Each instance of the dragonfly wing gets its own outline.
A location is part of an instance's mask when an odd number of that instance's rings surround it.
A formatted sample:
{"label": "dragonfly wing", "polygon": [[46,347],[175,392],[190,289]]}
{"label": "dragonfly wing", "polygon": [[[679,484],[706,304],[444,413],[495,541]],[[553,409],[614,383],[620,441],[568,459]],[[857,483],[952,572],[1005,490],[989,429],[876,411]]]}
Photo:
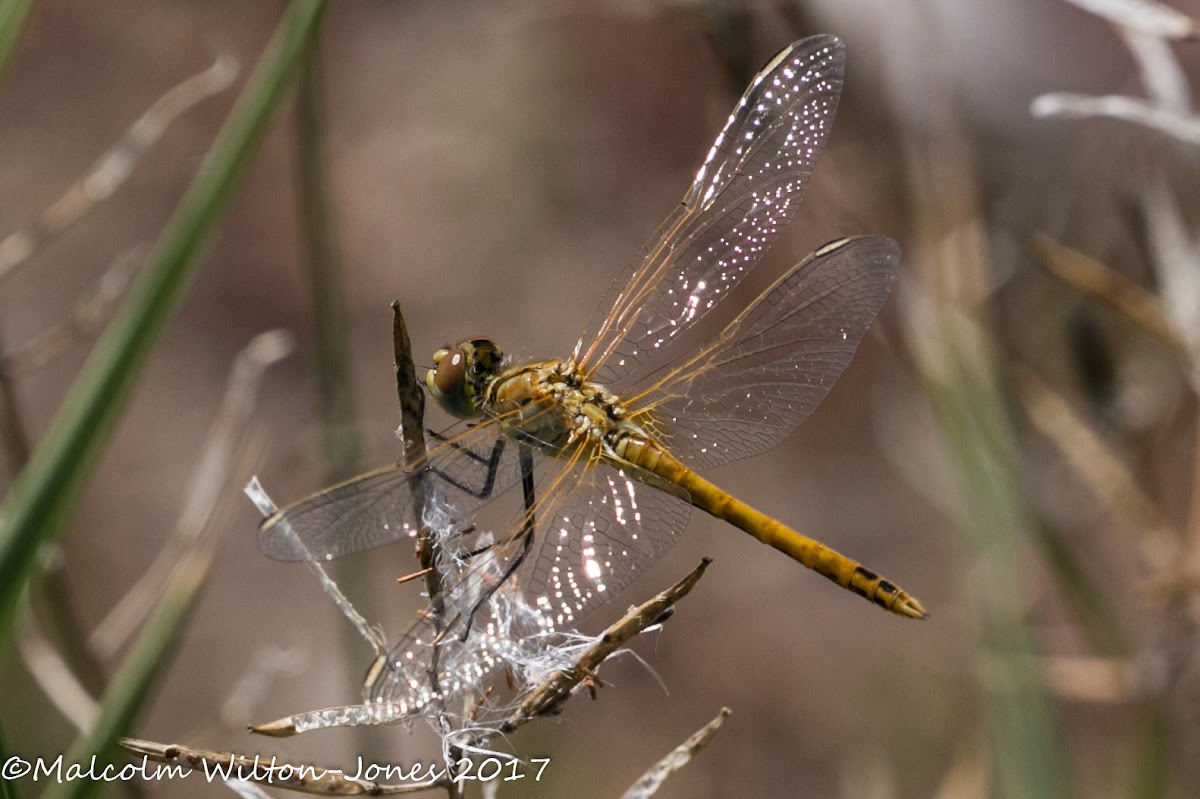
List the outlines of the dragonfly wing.
{"label": "dragonfly wing", "polygon": [[[516,662],[538,628],[527,623],[530,613],[508,613],[513,590],[503,582],[520,562],[523,550],[516,539],[497,541],[472,555],[459,550],[453,564],[442,573],[444,592],[435,607],[419,615],[367,677],[363,693],[365,701],[393,703],[404,715],[419,712],[433,701],[481,692],[485,680],[500,666]],[[474,538],[475,543],[488,540],[486,534]]]}
{"label": "dragonfly wing", "polygon": [[535,533],[526,548],[524,511],[489,548],[479,548],[447,582],[437,622],[432,615],[421,616],[396,643],[364,687],[365,700],[395,703],[406,713],[417,712],[434,699],[454,697],[470,691],[480,695],[483,681],[500,666],[518,664],[545,652],[557,633],[571,632],[581,618],[610,600],[671,547],[686,525],[690,510],[685,492],[631,466],[625,469],[588,464],[583,457],[539,461],[534,490]]}
{"label": "dragonfly wing", "polygon": [[619,388],[622,379],[633,381],[664,363],[666,345],[705,316],[754,266],[790,221],[808,186],[810,173],[824,146],[835,115],[844,69],[844,47],[838,38],[826,35],[803,39],[781,52],[758,74],[734,110],[698,172],[680,207],[669,217],[643,252],[643,258],[626,279],[619,279],[600,304],[592,326],[577,345],[576,356],[594,380]]}
{"label": "dragonfly wing", "polygon": [[612,598],[631,583],[644,569],[659,559],[674,544],[686,526],[691,507],[685,492],[631,465],[623,468],[601,464],[574,466],[565,481],[573,487],[568,494],[539,501],[538,540],[519,576],[528,600],[538,611],[546,628],[558,630],[572,627],[583,617]]}
{"label": "dragonfly wing", "polygon": [[424,493],[423,521],[436,529],[447,528],[519,481],[520,475],[516,444],[500,434],[498,424],[485,423],[472,426],[462,422],[441,434],[431,433],[432,441],[423,466],[411,472],[394,463],[333,486],[286,507],[264,521],[259,530],[259,548],[265,554],[280,561],[328,560],[371,549],[416,535],[416,498],[411,481],[417,478]]}
{"label": "dragonfly wing", "polygon": [[900,255],[896,242],[880,235],[837,240],[817,250],[779,279],[692,360],[661,369],[642,393],[673,452],[698,467],[709,468],[765,451],[785,437],[816,408],[853,357],[859,343],[890,292]]}
{"label": "dragonfly wing", "polygon": [[273,559],[288,561],[332,559],[392,542],[415,533],[413,503],[406,480],[407,473],[398,465],[392,464],[331,487],[282,509],[266,519],[260,527],[258,538],[260,551]]}

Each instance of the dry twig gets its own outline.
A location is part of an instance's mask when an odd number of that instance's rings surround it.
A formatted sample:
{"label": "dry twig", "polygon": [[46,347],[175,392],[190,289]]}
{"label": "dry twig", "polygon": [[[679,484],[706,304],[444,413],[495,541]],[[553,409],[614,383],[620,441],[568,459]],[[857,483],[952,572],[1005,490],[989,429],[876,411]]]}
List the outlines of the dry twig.
{"label": "dry twig", "polygon": [[120,745],[132,754],[142,756],[152,761],[202,771],[207,775],[220,775],[224,778],[283,788],[315,795],[330,796],[377,796],[411,794],[443,786],[446,782],[444,776],[425,781],[396,784],[354,778],[337,769],[324,769],[313,766],[298,766],[279,761],[275,758],[251,757],[175,744],[162,744],[144,740],[127,738],[120,740]]}
{"label": "dry twig", "polygon": [[230,85],[238,73],[237,59],[230,53],[222,51],[209,69],[182,82],[163,95],[132,124],[118,142],[100,157],[86,176],[74,184],[42,214],[41,218],[31,228],[13,233],[0,241],[0,279],[27,260],[42,246],[64,232],[98,203],[110,197],[128,177],[143,152],[156,142],[171,123],[181,114],[204,99],[222,91]]}
{"label": "dry twig", "polygon": [[622,795],[622,799],[647,799],[656,793],[668,776],[687,765],[714,738],[724,721],[733,712],[728,708],[722,708],[718,715],[668,754],[645,773]]}
{"label": "dry twig", "polygon": [[677,602],[689,593],[699,580],[712,560],[706,557],[694,570],[677,583],[661,592],[650,600],[630,610],[619,620],[608,628],[593,646],[589,647],[578,659],[574,667],[560,671],[532,692],[514,713],[497,727],[500,733],[509,733],[536,717],[554,715],[561,711],[561,707],[576,687],[595,673],[601,663],[634,637],[656,623],[660,623]]}

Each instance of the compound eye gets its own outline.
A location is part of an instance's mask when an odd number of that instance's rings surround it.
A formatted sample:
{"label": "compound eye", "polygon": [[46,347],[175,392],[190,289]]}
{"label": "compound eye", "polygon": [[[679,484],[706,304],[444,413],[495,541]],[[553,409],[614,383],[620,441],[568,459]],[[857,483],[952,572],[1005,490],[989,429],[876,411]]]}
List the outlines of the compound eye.
{"label": "compound eye", "polygon": [[466,357],[460,345],[445,349],[439,350],[433,356],[435,365],[434,376],[434,383],[437,389],[445,395],[454,395],[462,392],[466,374]]}

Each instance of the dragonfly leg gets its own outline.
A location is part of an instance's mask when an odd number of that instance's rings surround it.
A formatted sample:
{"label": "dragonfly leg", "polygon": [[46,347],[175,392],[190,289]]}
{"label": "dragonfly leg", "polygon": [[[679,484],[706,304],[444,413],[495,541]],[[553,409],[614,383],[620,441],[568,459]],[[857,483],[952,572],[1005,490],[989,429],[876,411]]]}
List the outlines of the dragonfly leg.
{"label": "dragonfly leg", "polygon": [[487,588],[471,610],[459,639],[465,641],[469,633],[475,614],[492,596],[520,567],[530,551],[535,531],[535,511],[536,499],[533,469],[534,463],[531,448],[521,445],[518,451],[524,507],[524,518],[520,531],[505,544],[516,540],[520,540],[520,551],[507,565],[499,578]]}
{"label": "dragonfly leg", "polygon": [[474,488],[456,480],[449,475],[434,467],[430,468],[439,478],[474,497],[482,499],[489,497],[494,488],[500,460],[503,455],[506,439],[502,437],[497,439],[488,457],[484,457],[473,451],[462,446],[443,435],[432,430],[428,430],[429,435],[436,440],[461,453],[471,460],[486,465],[487,470],[483,486]]}

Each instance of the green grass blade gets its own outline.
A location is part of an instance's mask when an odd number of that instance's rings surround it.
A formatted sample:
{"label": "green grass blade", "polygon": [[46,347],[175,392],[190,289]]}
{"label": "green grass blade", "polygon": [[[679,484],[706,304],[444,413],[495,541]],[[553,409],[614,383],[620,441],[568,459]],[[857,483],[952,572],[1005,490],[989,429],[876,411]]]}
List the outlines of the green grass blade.
{"label": "green grass blade", "polygon": [[295,166],[300,234],[311,292],[317,365],[315,374],[318,384],[326,478],[331,483],[346,479],[359,471],[360,449],[350,371],[347,313],[343,286],[341,256],[333,207],[331,170],[325,124],[321,47],[318,41],[311,50],[299,74],[295,110]]}
{"label": "green grass blade", "polygon": [[1172,746],[1172,733],[1170,720],[1164,708],[1159,705],[1148,703],[1140,710],[1140,718],[1136,725],[1138,734],[1135,743],[1132,779],[1124,795],[1141,799],[1156,799],[1170,795],[1170,753]]}
{"label": "green grass blade", "polygon": [[[94,773],[98,776],[106,765],[111,764],[115,775],[128,761],[115,744],[118,737],[125,734],[148,693],[156,675],[160,674],[162,661],[183,629],[185,618],[203,584],[210,560],[207,554],[193,552],[177,568],[167,589],[119,667],[101,701],[100,712],[91,729],[73,743],[63,759],[64,769],[78,763],[86,769],[94,753],[96,765]],[[93,795],[112,782],[93,779],[65,779],[54,784],[42,795],[42,799],[75,799]]]}
{"label": "green grass blade", "polygon": [[[17,789],[15,780],[0,778],[0,799],[18,799],[19,795]],[[0,763],[7,763],[10,756],[4,736],[3,724],[0,724]]]}
{"label": "green grass blade", "polygon": [[26,20],[29,11],[32,6],[32,0],[0,0],[0,78],[4,74],[9,58]]}
{"label": "green grass blade", "polygon": [[1020,547],[1032,524],[1019,484],[1013,439],[988,349],[982,345],[981,329],[947,325],[944,341],[955,342],[944,347],[939,379],[929,381],[929,393],[970,511],[965,532],[980,574],[976,586],[981,613],[980,646],[988,735],[998,780],[997,796],[1054,799],[1070,795],[1062,760],[1063,753],[1055,711],[1034,664],[1035,645],[1025,624]]}
{"label": "green grass blade", "polygon": [[161,235],[144,272],[76,380],[45,437],[0,508],[0,641],[10,634],[16,601],[32,570],[39,547],[59,532],[119,415],[152,346],[180,296],[198,250],[215,225],[238,180],[264,134],[298,62],[312,38],[325,3],[321,0],[296,0],[289,7],[182,201]]}

